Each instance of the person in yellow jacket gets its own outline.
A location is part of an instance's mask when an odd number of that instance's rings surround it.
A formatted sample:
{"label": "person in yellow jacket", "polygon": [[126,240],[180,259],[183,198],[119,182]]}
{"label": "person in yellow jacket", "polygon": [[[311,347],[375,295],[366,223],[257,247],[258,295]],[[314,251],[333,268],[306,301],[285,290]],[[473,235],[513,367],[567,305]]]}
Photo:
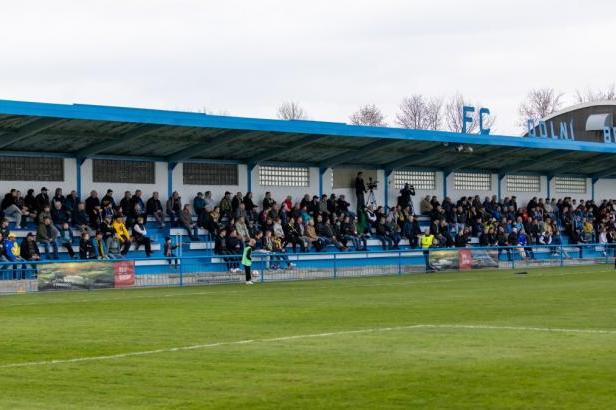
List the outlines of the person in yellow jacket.
{"label": "person in yellow jacket", "polygon": [[424,234],[420,236],[420,245],[423,251],[425,263],[426,272],[430,272],[435,270],[433,266],[430,264],[429,255],[429,249],[436,244],[435,236],[430,232],[430,228],[426,228]]}
{"label": "person in yellow jacket", "polygon": [[131,237],[125,224],[123,216],[116,216],[112,224],[114,232],[114,238],[121,243],[121,254],[126,255],[130,249],[131,241]]}

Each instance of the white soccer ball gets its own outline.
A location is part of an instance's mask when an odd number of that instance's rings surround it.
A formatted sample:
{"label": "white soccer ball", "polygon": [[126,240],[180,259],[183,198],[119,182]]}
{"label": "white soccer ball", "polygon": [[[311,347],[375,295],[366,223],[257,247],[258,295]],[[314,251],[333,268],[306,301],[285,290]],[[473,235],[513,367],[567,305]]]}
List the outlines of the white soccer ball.
{"label": "white soccer ball", "polygon": [[254,277],[258,277],[260,275],[259,272],[260,271],[255,270],[253,271],[252,272],[252,276]]}

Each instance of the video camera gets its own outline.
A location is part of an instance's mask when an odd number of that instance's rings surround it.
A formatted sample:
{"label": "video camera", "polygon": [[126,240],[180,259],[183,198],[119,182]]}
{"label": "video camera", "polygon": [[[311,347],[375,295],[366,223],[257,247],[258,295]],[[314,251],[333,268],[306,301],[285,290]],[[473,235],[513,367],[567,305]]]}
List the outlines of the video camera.
{"label": "video camera", "polygon": [[367,186],[366,184],[368,190],[372,191],[376,189],[377,189],[378,183],[378,181],[373,181],[372,177],[369,177],[367,184]]}

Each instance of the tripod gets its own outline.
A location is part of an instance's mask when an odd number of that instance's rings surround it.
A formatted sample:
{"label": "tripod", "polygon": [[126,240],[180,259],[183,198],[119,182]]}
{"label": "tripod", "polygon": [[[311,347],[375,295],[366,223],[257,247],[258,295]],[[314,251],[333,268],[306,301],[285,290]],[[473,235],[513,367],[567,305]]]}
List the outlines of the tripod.
{"label": "tripod", "polygon": [[373,209],[376,208],[377,203],[373,189],[370,189],[368,194],[367,203],[368,206],[372,205]]}

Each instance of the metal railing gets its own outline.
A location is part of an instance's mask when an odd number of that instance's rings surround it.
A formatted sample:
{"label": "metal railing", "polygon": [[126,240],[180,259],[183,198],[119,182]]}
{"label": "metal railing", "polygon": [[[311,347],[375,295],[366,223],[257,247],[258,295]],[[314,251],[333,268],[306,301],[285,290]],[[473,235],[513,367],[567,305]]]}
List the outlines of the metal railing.
{"label": "metal railing", "polygon": [[[565,266],[614,262],[616,244],[561,244],[547,245],[492,247],[440,248],[356,252],[276,253],[254,251],[252,259],[253,279],[261,282],[389,275],[400,275],[433,271],[516,268],[528,268],[544,266]],[[180,254],[169,258],[163,257],[93,260],[0,261],[0,293],[8,293],[53,290],[87,290],[118,287],[177,286],[241,282],[245,279],[240,254],[211,255],[213,254]]]}

